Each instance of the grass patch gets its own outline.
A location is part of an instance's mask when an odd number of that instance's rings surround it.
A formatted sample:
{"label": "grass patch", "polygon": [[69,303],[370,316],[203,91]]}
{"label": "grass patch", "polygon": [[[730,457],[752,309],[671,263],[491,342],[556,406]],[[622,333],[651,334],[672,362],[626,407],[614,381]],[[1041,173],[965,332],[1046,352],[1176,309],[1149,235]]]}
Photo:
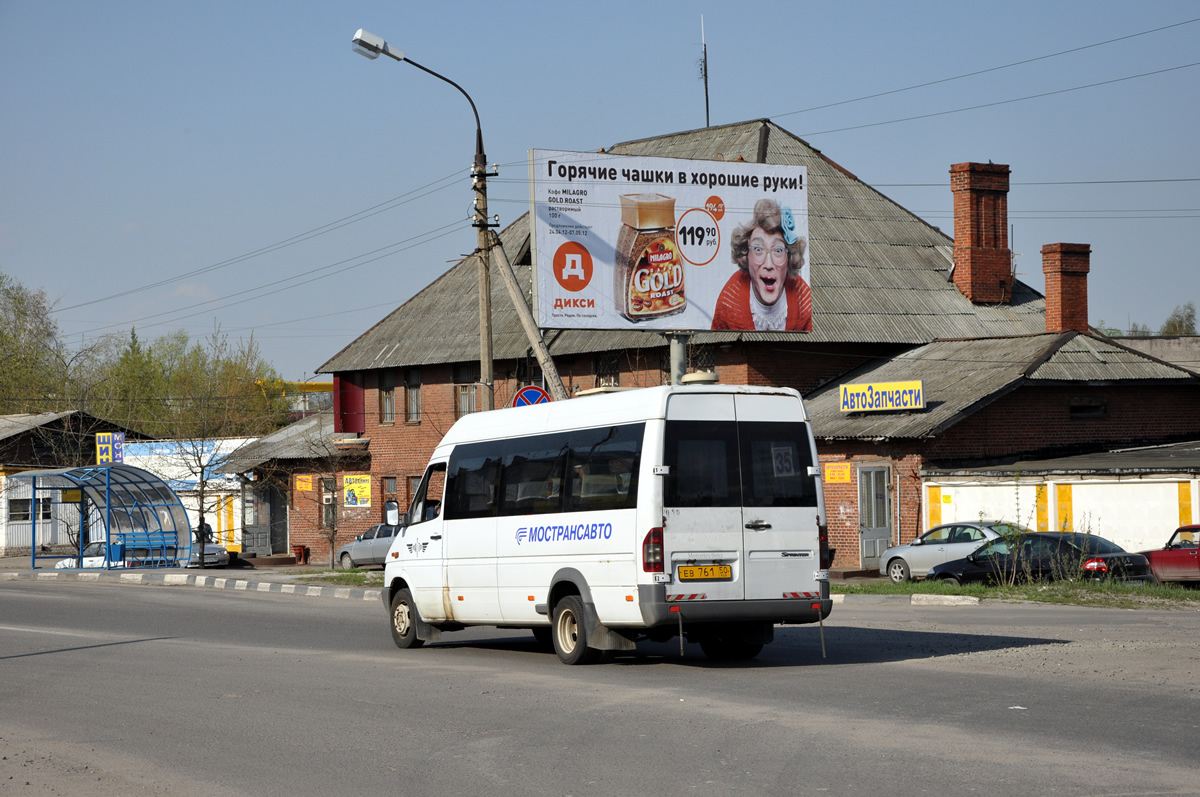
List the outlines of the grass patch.
{"label": "grass patch", "polygon": [[383,570],[365,570],[356,568],[349,570],[322,570],[302,571],[298,573],[300,581],[326,585],[360,587],[378,587],[383,585]]}
{"label": "grass patch", "polygon": [[1068,605],[1096,606],[1108,608],[1200,610],[1200,591],[1175,584],[1132,585],[1115,582],[1073,582],[1065,581],[1007,586],[986,586],[979,584],[960,586],[949,586],[939,582],[907,582],[902,584],[881,581],[872,583],[838,584],[831,581],[831,591],[835,594],[905,595],[920,594],[965,595],[987,600],[1016,600]]}

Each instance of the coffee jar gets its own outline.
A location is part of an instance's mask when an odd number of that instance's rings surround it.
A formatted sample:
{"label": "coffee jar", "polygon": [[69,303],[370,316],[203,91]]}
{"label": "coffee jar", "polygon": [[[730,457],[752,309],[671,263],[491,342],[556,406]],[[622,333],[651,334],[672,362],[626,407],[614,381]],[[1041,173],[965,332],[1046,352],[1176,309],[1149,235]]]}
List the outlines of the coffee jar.
{"label": "coffee jar", "polygon": [[641,322],[675,315],[686,310],[683,261],[679,254],[675,238],[675,198],[660,194],[643,193],[620,195],[622,222],[616,249],[614,290],[617,311],[630,321]]}

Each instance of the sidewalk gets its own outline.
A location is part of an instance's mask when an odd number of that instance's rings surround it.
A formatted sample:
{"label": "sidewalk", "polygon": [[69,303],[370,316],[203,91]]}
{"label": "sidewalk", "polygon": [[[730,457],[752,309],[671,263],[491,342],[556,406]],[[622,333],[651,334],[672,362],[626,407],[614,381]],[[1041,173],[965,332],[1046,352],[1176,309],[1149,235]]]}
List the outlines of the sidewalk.
{"label": "sidewalk", "polygon": [[254,566],[253,560],[240,559],[226,568],[150,568],[98,570],[54,569],[52,560],[39,560],[39,569],[33,571],[29,556],[0,558],[0,581],[26,580],[47,581],[70,581],[135,585],[184,586],[262,593],[277,593],[316,597],[382,602],[382,589],[335,586],[324,586],[307,583],[300,579],[310,578],[315,567],[310,565]]}

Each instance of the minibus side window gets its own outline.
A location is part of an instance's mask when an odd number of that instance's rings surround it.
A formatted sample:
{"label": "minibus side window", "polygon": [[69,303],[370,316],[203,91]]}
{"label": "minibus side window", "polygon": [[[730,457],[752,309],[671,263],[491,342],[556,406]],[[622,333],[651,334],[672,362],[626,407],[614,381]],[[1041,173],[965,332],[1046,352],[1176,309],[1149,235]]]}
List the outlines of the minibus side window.
{"label": "minibus side window", "polygon": [[501,453],[497,444],[491,442],[460,446],[455,449],[450,458],[447,479],[445,519],[449,520],[491,517],[496,511],[501,465]]}
{"label": "minibus side window", "polygon": [[808,469],[812,462],[807,426],[802,423],[756,422],[742,422],[738,424],[741,445],[744,506],[751,507],[817,507],[816,481],[813,476],[808,475]]}
{"label": "minibus side window", "polygon": [[728,507],[741,505],[741,490],[738,463],[737,426],[733,421],[667,421],[664,439],[664,463],[670,469],[664,481],[664,505],[672,507]]}
{"label": "minibus side window", "polygon": [[409,524],[413,525],[437,518],[441,510],[441,501],[445,483],[446,463],[432,463],[427,470],[414,496],[409,513]]}
{"label": "minibus side window", "polygon": [[506,516],[557,512],[562,511],[562,489],[565,479],[568,440],[566,434],[551,434],[509,441],[510,449],[504,456],[501,477],[501,497],[499,514]]}
{"label": "minibus side window", "polygon": [[641,447],[645,424],[632,424],[620,426],[576,431],[569,435],[569,467],[567,472],[570,483],[567,511],[587,511],[637,508],[637,477],[640,466]]}

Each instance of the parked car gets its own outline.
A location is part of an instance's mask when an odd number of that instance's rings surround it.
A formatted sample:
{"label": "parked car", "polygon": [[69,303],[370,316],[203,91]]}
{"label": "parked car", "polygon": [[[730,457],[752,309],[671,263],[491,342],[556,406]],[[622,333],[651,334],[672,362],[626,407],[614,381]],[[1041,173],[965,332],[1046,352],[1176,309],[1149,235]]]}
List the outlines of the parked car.
{"label": "parked car", "polygon": [[[101,568],[105,567],[104,545],[102,541],[87,543],[82,550],[82,564],[79,557],[75,556],[62,559],[55,564],[55,569]],[[126,567],[125,562],[119,560],[111,562],[111,567]]]}
{"label": "parked car", "polygon": [[1152,574],[1157,581],[1200,583],[1200,525],[1187,525],[1177,529],[1162,549],[1143,552],[1148,560]]}
{"label": "parked car", "polygon": [[909,543],[888,548],[880,558],[880,572],[896,584],[925,577],[932,566],[965,557],[976,549],[984,542],[1004,536],[1029,531],[1014,524],[999,521],[981,520],[982,521],[944,524],[933,528]]}
{"label": "parked car", "polygon": [[[213,541],[209,536],[204,544],[204,568],[218,568],[228,566],[230,559],[227,549]],[[193,543],[189,560],[187,564],[188,568],[199,567],[200,557],[200,543]]]}
{"label": "parked car", "polygon": [[403,526],[383,524],[376,524],[350,542],[338,549],[335,558],[342,569],[350,569],[364,565],[383,564],[388,551],[397,532]]}
{"label": "parked car", "polygon": [[928,579],[950,584],[999,583],[1015,576],[1017,582],[1064,579],[1113,580],[1140,582],[1149,581],[1149,566],[1145,556],[1128,552],[1109,540],[1093,535],[1080,533],[1031,532],[1022,534],[1015,540],[1000,538],[985,543],[967,557],[935,566],[929,570]]}

